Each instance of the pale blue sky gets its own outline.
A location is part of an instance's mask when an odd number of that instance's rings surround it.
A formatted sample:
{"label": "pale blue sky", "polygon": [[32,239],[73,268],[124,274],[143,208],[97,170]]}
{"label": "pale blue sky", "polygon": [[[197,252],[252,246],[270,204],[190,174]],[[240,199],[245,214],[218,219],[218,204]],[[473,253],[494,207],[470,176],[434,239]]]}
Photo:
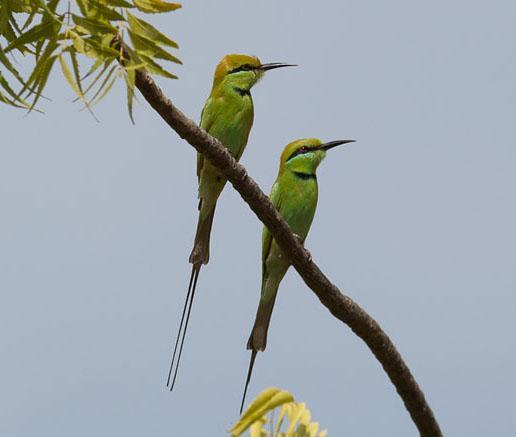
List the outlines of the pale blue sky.
{"label": "pale blue sky", "polygon": [[[264,62],[284,61],[299,64],[299,68],[270,72],[253,91],[256,121],[242,162],[267,193],[276,175],[280,150],[293,139],[316,136],[326,140],[353,138],[358,142],[330,154],[319,170],[320,201],[307,246],[329,277],[376,318],[395,342],[422,387],[447,436],[514,436],[516,293],[516,169],[516,4],[512,1],[363,2],[359,1],[186,2],[182,11],[154,19],[181,43],[179,81],[160,81],[167,94],[196,121],[209,90],[215,65],[226,52],[257,54]],[[259,296],[261,225],[230,186],[223,192],[215,219],[211,263],[202,272],[177,388],[171,396],[165,388],[172,339],[176,331],[191,265],[187,264],[196,222],[195,155],[143,101],[135,109],[136,127],[129,124],[121,85],[97,109],[100,125],[71,103],[72,94],[58,74],[50,82],[44,117],[0,107],[3,140],[0,145],[0,435],[5,437],[60,436],[222,436],[236,418],[249,355],[245,348]],[[308,403],[315,418],[335,436],[413,436],[417,433],[398,395],[371,353],[349,329],[332,318],[292,270],[283,281],[273,318],[267,352],[259,354],[248,398],[272,384],[292,391],[297,399]]]}

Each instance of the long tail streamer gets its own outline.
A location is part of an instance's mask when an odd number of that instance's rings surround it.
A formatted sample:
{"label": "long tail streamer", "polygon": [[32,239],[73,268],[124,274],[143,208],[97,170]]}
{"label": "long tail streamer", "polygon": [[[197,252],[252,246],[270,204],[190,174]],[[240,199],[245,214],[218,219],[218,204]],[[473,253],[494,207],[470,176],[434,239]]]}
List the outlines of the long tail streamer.
{"label": "long tail streamer", "polygon": [[241,415],[243,410],[244,405],[247,392],[248,388],[251,378],[253,368],[257,353],[257,351],[252,349],[250,362],[247,376],[244,390],[241,403],[240,410],[239,414]]}
{"label": "long tail streamer", "polygon": [[[167,387],[170,387],[170,391],[172,391],[174,387],[177,375],[183,348],[185,337],[193,303],[198,278],[201,267],[201,263],[193,265],[187,293],[178,332],[168,375],[167,382]],[[178,351],[177,360],[176,359],[176,354]],[[173,373],[172,383],[171,381],[172,373]],[[186,313],[186,319],[184,318]],[[181,337],[181,343],[179,341]]]}

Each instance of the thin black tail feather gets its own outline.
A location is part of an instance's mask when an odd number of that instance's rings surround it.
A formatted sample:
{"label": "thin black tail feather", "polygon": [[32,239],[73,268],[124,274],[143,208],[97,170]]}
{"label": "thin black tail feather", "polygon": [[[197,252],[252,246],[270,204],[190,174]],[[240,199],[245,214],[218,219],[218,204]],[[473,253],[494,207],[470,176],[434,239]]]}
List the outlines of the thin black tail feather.
{"label": "thin black tail feather", "polygon": [[[170,387],[170,391],[172,391],[174,387],[177,375],[185,338],[193,302],[199,274],[202,263],[198,263],[192,265],[192,271],[189,283],[188,290],[183,310],[179,328],[176,340],[167,380],[167,387]],[[171,384],[170,382],[172,373],[174,374]],[[178,352],[179,339],[181,338],[180,346]],[[176,354],[178,351],[177,360],[176,362]],[[175,372],[173,370],[175,364]],[[186,315],[186,321],[185,318],[185,313]]]}
{"label": "thin black tail feather", "polygon": [[248,388],[251,378],[253,368],[256,357],[258,351],[256,350],[252,350],[251,355],[249,367],[247,376],[244,390],[241,403],[240,410],[239,414],[241,415],[242,413]]}

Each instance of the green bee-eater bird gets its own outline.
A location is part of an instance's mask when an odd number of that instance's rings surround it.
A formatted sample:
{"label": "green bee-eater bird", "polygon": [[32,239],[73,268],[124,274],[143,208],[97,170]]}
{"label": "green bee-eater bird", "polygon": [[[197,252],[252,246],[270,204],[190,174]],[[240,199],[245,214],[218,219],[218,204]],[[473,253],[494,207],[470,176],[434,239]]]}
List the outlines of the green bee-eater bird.
{"label": "green bee-eater bird", "polygon": [[[311,138],[294,141],[286,146],[281,156],[279,172],[270,194],[271,201],[280,214],[288,223],[292,232],[298,236],[303,243],[308,233],[316,210],[318,196],[318,185],[316,175],[317,168],[324,158],[328,150],[339,145],[352,142],[355,140],[342,140],[329,142],[324,144],[318,139]],[[241,415],[255,359],[258,351],[264,351],[266,347],[268,330],[278,288],[291,263],[273,239],[268,229],[264,226],[262,237],[262,274],[261,295],[254,325],[247,344],[247,349],[251,351],[251,358],[240,410]]]}
{"label": "green bee-eater bird", "polygon": [[[261,79],[265,71],[293,65],[281,63],[262,64],[257,57],[238,54],[231,54],[225,56],[216,67],[212,89],[203,109],[201,116],[200,126],[227,147],[230,152],[238,162],[245,148],[253,122],[254,114],[253,102],[250,91],[253,86]],[[193,265],[187,293],[168,377],[167,384],[172,392],[176,377],[198,278],[202,264],[207,264],[209,260],[209,254],[210,234],[217,200],[226,183],[226,178],[201,154],[197,154],[197,166],[199,206],[199,215],[193,250],[190,255],[189,260]],[[174,362],[176,366],[172,383],[170,383]],[[178,346],[182,331],[181,345],[178,352]],[[175,362],[177,350],[178,356]]]}

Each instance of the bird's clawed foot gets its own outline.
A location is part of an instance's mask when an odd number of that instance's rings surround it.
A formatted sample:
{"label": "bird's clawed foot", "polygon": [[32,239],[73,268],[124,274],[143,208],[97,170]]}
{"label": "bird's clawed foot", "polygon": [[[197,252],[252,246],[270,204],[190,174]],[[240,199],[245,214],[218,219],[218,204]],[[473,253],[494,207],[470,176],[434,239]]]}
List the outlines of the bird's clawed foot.
{"label": "bird's clawed foot", "polygon": [[294,233],[293,234],[294,238],[296,239],[301,246],[304,246],[304,241],[298,234]]}
{"label": "bird's clawed foot", "polygon": [[312,262],[312,258],[311,254],[304,246],[304,241],[300,236],[295,233],[293,233],[294,237],[303,248],[305,256],[306,257],[307,257],[309,262]]}

